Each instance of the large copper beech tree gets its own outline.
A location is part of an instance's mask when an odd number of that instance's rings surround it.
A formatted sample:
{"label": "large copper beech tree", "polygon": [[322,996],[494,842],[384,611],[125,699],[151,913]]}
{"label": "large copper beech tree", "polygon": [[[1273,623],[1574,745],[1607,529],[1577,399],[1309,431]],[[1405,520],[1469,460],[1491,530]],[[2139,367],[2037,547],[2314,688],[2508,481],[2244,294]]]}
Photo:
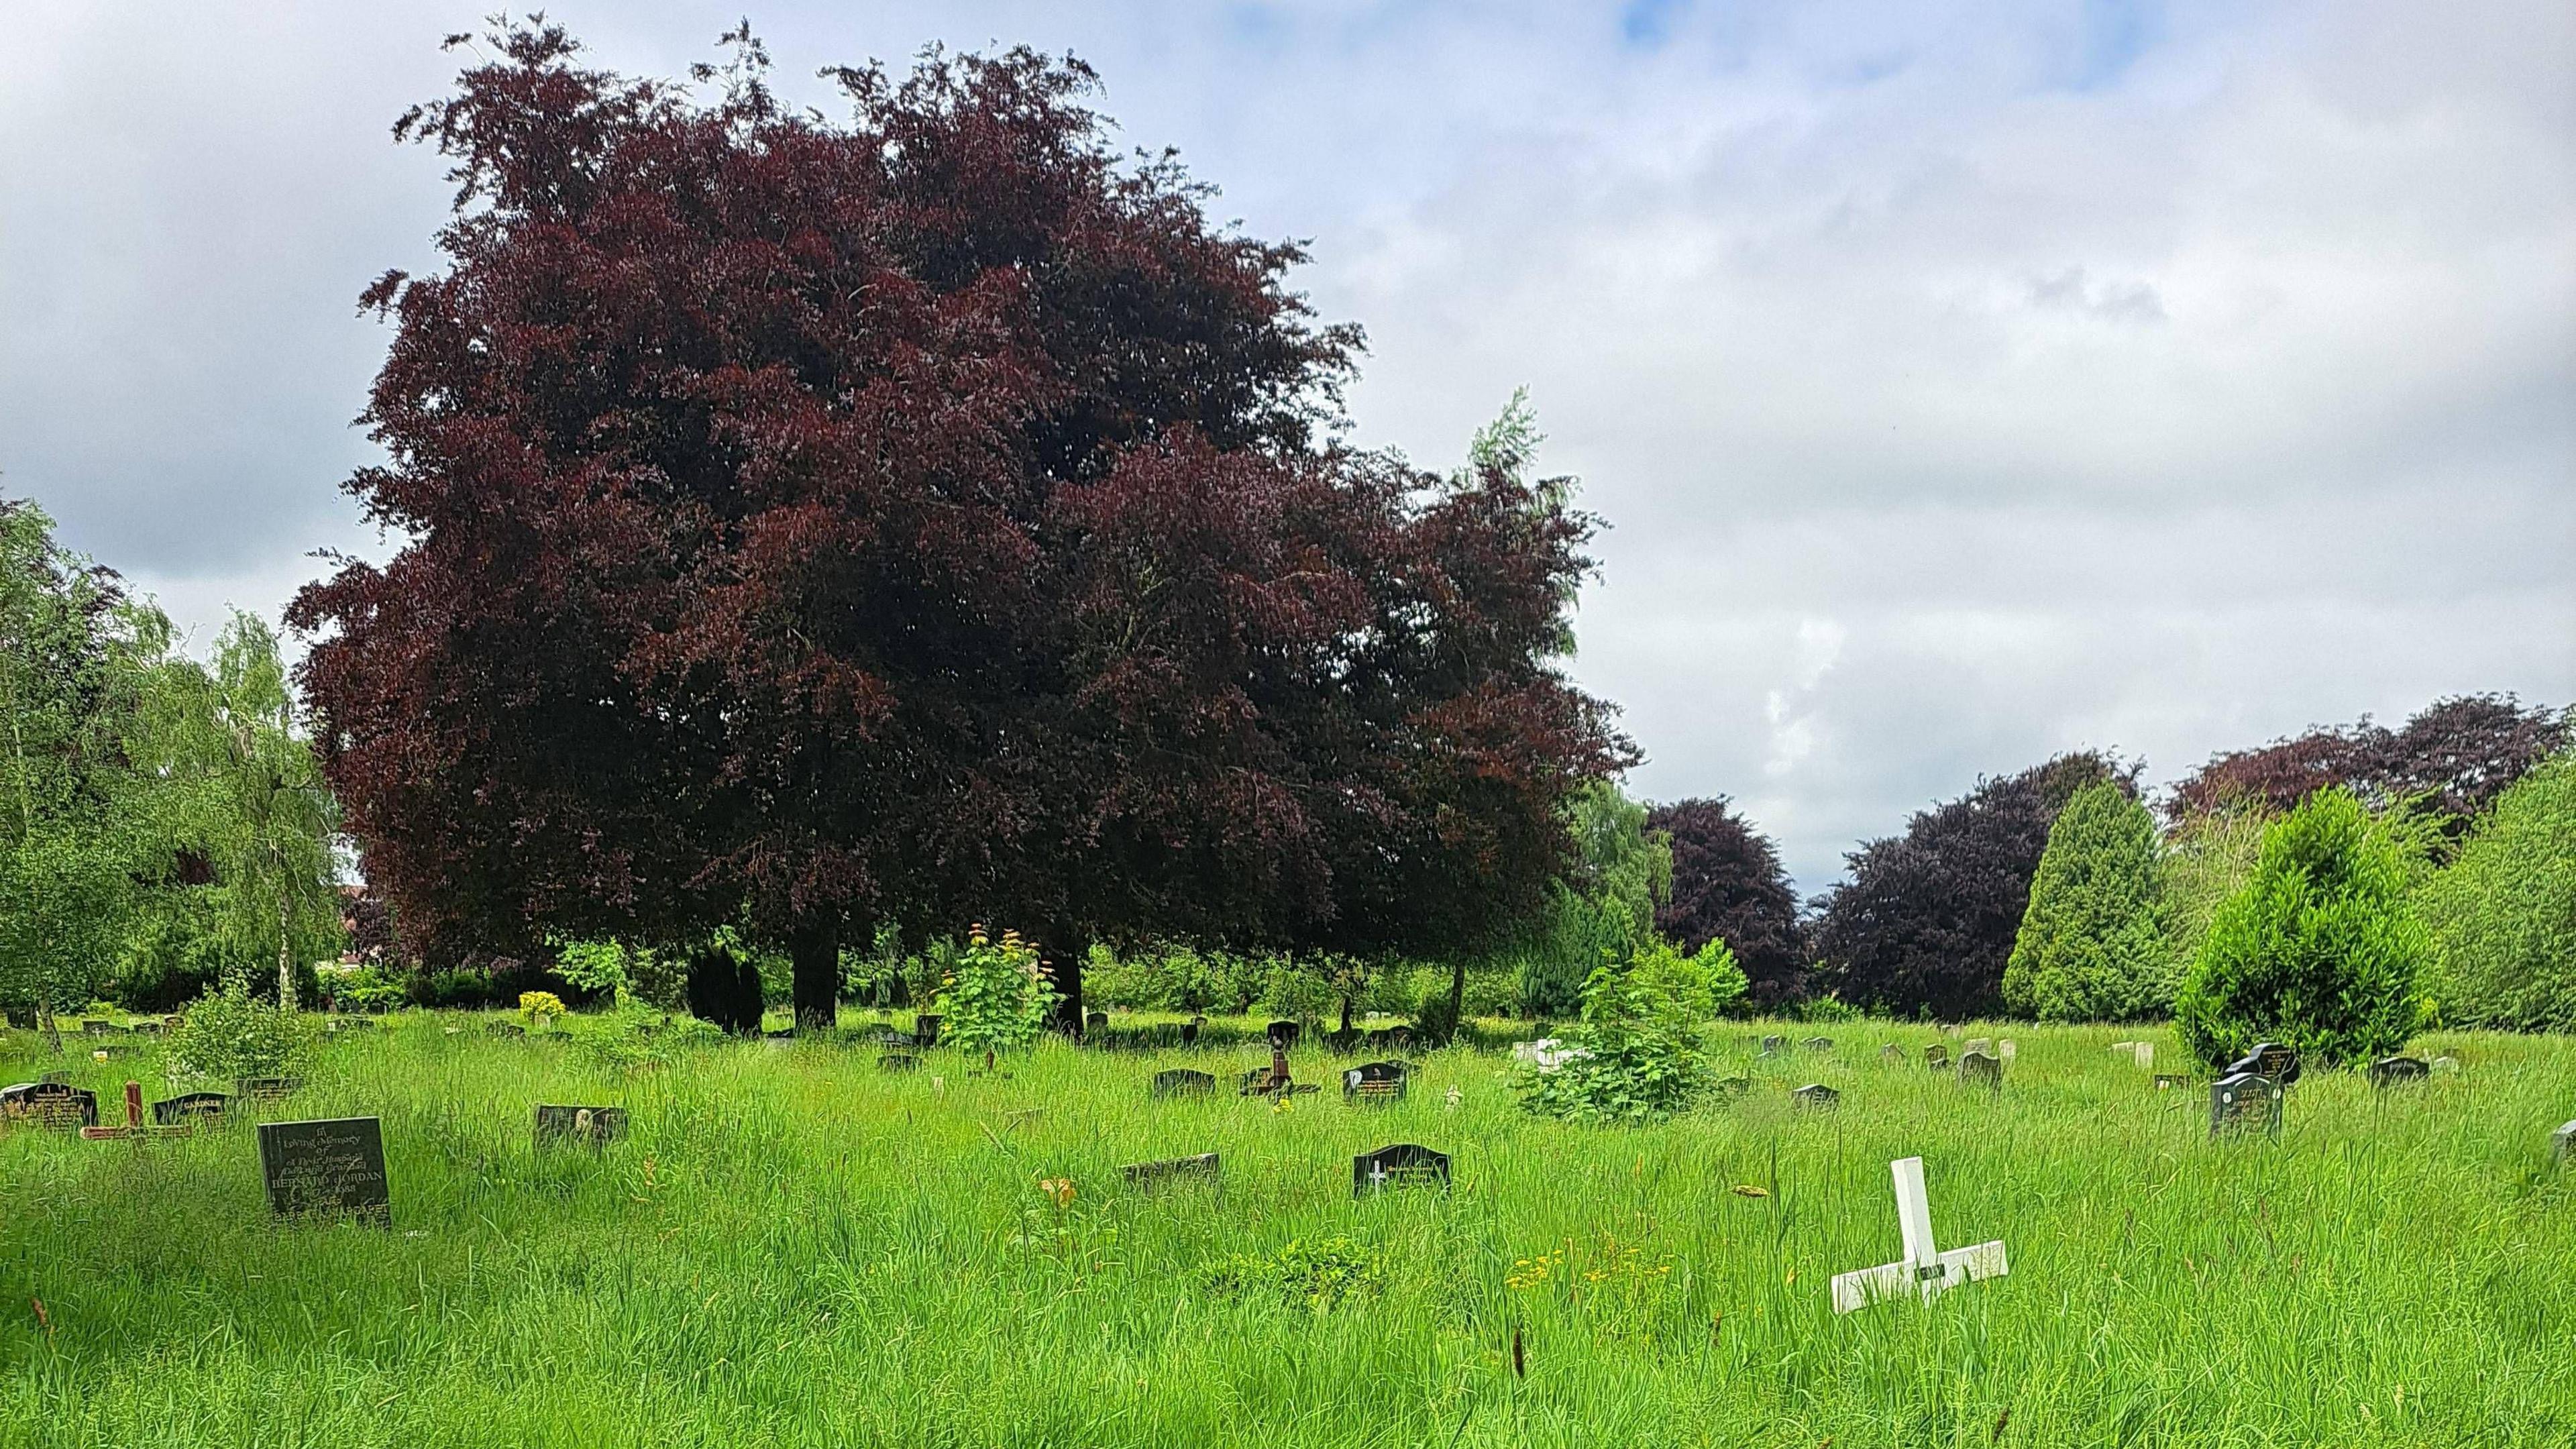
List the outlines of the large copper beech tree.
{"label": "large copper beech tree", "polygon": [[832,1020],[841,942],[994,922],[1040,939],[1080,1020],[1079,962],[1089,941],[1161,934],[1354,952],[1464,948],[1527,915],[1569,850],[1560,803],[1633,756],[1602,704],[1571,688],[1559,666],[1591,522],[1548,485],[1490,467],[1443,480],[1329,440],[1358,334],[1317,324],[1281,279],[1302,253],[1210,225],[1199,188],[1169,159],[1122,162],[1085,104],[1090,72],[1023,51],[831,72],[851,107],[843,122],[775,103],[747,32],[701,104],[685,88],[587,70],[564,32],[539,22],[490,36],[499,53],[396,128],[452,157],[458,192],[440,275],[383,277],[364,298],[399,324],[365,419],[390,456],[347,486],[406,545],[382,568],[351,561],[298,598],[292,619],[318,637],[303,674],[366,870],[431,956],[596,932],[680,944],[732,923],[790,954],[800,1026]]}

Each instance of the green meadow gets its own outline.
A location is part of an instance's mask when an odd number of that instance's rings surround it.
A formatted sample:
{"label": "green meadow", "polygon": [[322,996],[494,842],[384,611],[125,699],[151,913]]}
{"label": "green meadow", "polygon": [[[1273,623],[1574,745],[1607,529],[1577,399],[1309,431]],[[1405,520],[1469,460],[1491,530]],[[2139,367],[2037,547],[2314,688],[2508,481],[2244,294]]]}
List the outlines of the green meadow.
{"label": "green meadow", "polygon": [[[0,1137],[0,1444],[58,1446],[725,1446],[960,1445],[2563,1446],[2576,1442],[2576,1169],[2552,1171],[2548,1134],[2576,1112],[2576,1039],[2436,1035],[2465,1070],[2382,1094],[2352,1074],[2315,1072],[2291,1091],[2279,1138],[2210,1139],[2205,1089],[2158,1090],[2105,1029],[1968,1028],[2019,1046],[2000,1095],[1918,1065],[1937,1030],[1875,1023],[1740,1028],[1832,1035],[1832,1050],[1758,1062],[1730,1029],[1725,1062],[1751,1089],[1660,1128],[1594,1129],[1532,1119],[1514,1105],[1500,1051],[1429,1051],[1405,1102],[1348,1106],[1321,1048],[1292,1059],[1322,1090],[1279,1107],[1231,1092],[1258,1049],[1111,1051],[1050,1042],[982,1076],[957,1052],[931,1050],[917,1074],[881,1072],[871,1045],[730,1043],[636,1070],[553,1036],[497,1040],[473,1018],[414,1013],[325,1045],[302,1090],[272,1117],[380,1116],[394,1205],[389,1227],[272,1221],[247,1125],[154,1142],[84,1141],[20,1126]],[[1899,1255],[1889,1160],[1921,1155],[1941,1247],[2003,1239],[2010,1276],[1837,1317],[1827,1280]],[[1401,1141],[1452,1153],[1454,1187],[1353,1199],[1352,1154]],[[632,1135],[600,1150],[533,1147],[537,1102],[627,1106]],[[114,1122],[128,1076],[165,1096],[149,1040],[118,1037],[114,1060],[62,1059]],[[1131,1188],[1122,1163],[1216,1151],[1218,1183]],[[1218,1096],[1154,1101],[1148,1078],[1174,1065],[1216,1072]],[[0,1077],[27,1081],[58,1064],[33,1032],[8,1033]],[[1843,1091],[1838,1111],[1797,1109],[1789,1090],[1815,1080]],[[2159,1069],[2180,1070],[2181,1048],[2157,1031]]]}

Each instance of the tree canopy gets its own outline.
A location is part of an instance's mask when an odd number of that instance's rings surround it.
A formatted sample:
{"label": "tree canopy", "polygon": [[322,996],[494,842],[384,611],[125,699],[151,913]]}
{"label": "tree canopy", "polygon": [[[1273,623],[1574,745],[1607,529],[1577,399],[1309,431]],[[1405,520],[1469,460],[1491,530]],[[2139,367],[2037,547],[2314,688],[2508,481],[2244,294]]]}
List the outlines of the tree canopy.
{"label": "tree canopy", "polygon": [[2173,989],[2161,919],[2158,831],[2145,806],[2113,781],[2103,779],[2077,789],[2050,827],[2002,984],[2007,1004],[2042,1021],[2132,1020],[2169,1010]]}
{"label": "tree canopy", "polygon": [[365,419],[390,458],[347,485],[407,545],[384,567],[351,562],[298,598],[292,620],[321,633],[303,677],[324,720],[325,762],[374,881],[428,954],[534,942],[550,933],[685,941],[732,922],[792,952],[800,1022],[829,1020],[840,940],[990,921],[1043,944],[1076,1021],[1087,942],[1152,932],[1357,952],[1478,942],[1534,912],[1572,851],[1562,802],[1633,752],[1559,666],[1591,522],[1558,491],[1490,465],[1447,480],[1329,440],[1358,333],[1318,324],[1283,281],[1301,251],[1216,228],[1175,160],[1119,161],[1081,66],[1020,50],[833,71],[850,109],[838,122],[775,103],[747,32],[715,98],[584,67],[563,30],[535,21],[492,37],[501,54],[397,127],[451,157],[459,192],[436,276],[386,275],[365,296],[398,324]]}
{"label": "tree canopy", "polygon": [[1749,982],[1748,1003],[1758,1011],[1775,1010],[1805,995],[1805,942],[1795,893],[1773,843],[1733,809],[1727,797],[1679,800],[1653,808],[1645,827],[1667,837],[1672,859],[1672,893],[1656,914],[1655,929],[1691,952],[1712,940],[1724,941]]}
{"label": "tree canopy", "polygon": [[2438,699],[2393,731],[2366,718],[2351,726],[2320,726],[2259,748],[2221,753],[2174,786],[2169,803],[2175,817],[2186,820],[2236,808],[2278,815],[2319,789],[2345,788],[2374,810],[2409,803],[2450,821],[2455,835],[2525,773],[2572,741],[2567,713],[2523,705],[2511,694],[2482,694]]}
{"label": "tree canopy", "polygon": [[2576,752],[2556,757],[2517,782],[2476,825],[2453,861],[2422,888],[2418,896],[2434,942],[2433,999],[2443,1021],[2453,1025],[2519,1030],[2576,1031]]}
{"label": "tree canopy", "polygon": [[1966,796],[1914,815],[1903,834],[1871,842],[1847,856],[1849,878],[1825,894],[1815,936],[1818,982],[1853,1005],[1898,1015],[1958,1020],[2001,1012],[2005,1004],[2002,987],[2006,966],[2027,908],[2031,881],[2060,808],[2083,785],[2109,779],[2133,791],[2136,769],[2090,752],[2064,755],[2012,776],[1982,782]]}

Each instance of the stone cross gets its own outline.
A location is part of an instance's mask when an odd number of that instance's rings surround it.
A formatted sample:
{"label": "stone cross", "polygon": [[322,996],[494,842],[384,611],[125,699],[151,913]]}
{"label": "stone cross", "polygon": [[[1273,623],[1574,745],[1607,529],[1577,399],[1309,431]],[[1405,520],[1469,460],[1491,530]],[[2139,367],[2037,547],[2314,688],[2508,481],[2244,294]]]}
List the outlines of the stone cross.
{"label": "stone cross", "polygon": [[1903,1257],[1896,1263],[1837,1275],[1831,1281],[1832,1304],[1836,1313],[1846,1313],[1902,1295],[1911,1287],[1925,1301],[1958,1284],[2009,1273],[2004,1242],[1999,1240],[1944,1252],[1935,1247],[1920,1157],[1911,1157],[1891,1163],[1899,1212]]}

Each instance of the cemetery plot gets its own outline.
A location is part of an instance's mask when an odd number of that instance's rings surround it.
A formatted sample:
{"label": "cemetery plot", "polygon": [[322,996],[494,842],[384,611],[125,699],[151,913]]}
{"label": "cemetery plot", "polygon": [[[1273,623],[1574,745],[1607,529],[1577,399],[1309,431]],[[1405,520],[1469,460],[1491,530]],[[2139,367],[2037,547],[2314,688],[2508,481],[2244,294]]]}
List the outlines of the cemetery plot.
{"label": "cemetery plot", "polygon": [[624,1138],[628,1125],[628,1114],[625,1108],[538,1104],[534,1109],[534,1141],[537,1146],[544,1147],[570,1142],[595,1148]]}
{"label": "cemetery plot", "polygon": [[2222,1075],[2248,1074],[2265,1077],[2284,1088],[2296,1084],[2301,1074],[2301,1064],[2297,1052],[2273,1041],[2259,1044],[2226,1069]]}
{"label": "cemetery plot", "polygon": [[2384,1090],[2390,1087],[2421,1081],[2429,1075],[2429,1065],[2420,1059],[2400,1055],[2382,1058],[2372,1063],[2367,1075],[2373,1086]]}
{"label": "cemetery plot", "polygon": [[1416,1144],[1396,1144],[1355,1156],[1353,1163],[1353,1196],[1368,1197],[1395,1188],[1436,1186],[1444,1191],[1451,1185],[1451,1160],[1449,1155]]}
{"label": "cemetery plot", "polygon": [[1964,1084],[1982,1086],[1990,1090],[1999,1090],[2002,1084],[2002,1067],[1999,1059],[1980,1051],[1969,1051],[1960,1058],[1958,1072],[1960,1081]]}
{"label": "cemetery plot", "polygon": [[1813,1083],[1794,1089],[1791,1095],[1794,1104],[1799,1108],[1811,1110],[1833,1110],[1839,1107],[1842,1094],[1837,1090],[1822,1083]]}
{"label": "cemetery plot", "polygon": [[348,1215],[389,1220],[390,1198],[378,1117],[260,1123],[259,1129],[260,1156],[271,1211],[279,1216]]}
{"label": "cemetery plot", "polygon": [[1219,1154],[1212,1152],[1193,1156],[1123,1165],[1121,1175],[1128,1184],[1149,1190],[1194,1181],[1214,1184],[1219,1178]]}
{"label": "cemetery plot", "polygon": [[1274,1051],[1285,1052],[1294,1050],[1300,1037],[1300,1024],[1292,1020],[1275,1020],[1268,1023],[1265,1033],[1268,1041]]}
{"label": "cemetery plot", "polygon": [[1942,1253],[1935,1246],[1920,1157],[1911,1157],[1891,1163],[1898,1208],[1903,1255],[1897,1263],[1836,1275],[1830,1283],[1834,1312],[1845,1313],[1912,1292],[1927,1302],[1940,1293],[1970,1281],[2005,1275],[2009,1271],[2004,1243],[1999,1240]]}
{"label": "cemetery plot", "polygon": [[152,1111],[156,1124],[166,1126],[191,1125],[217,1125],[224,1119],[225,1109],[231,1099],[227,1094],[213,1091],[196,1091],[161,1100],[153,1104]]}
{"label": "cemetery plot", "polygon": [[236,1083],[236,1095],[246,1099],[255,1105],[271,1105],[282,1102],[302,1086],[301,1078],[289,1077],[257,1077],[240,1079]]}
{"label": "cemetery plot", "polygon": [[1211,1073],[1189,1069],[1171,1069],[1156,1074],[1152,1081],[1152,1095],[1159,1098],[1179,1096],[1201,1096],[1213,1093],[1217,1081]]}
{"label": "cemetery plot", "polygon": [[1936,1070],[1947,1070],[1950,1064],[1950,1053],[1946,1044],[1933,1044],[1924,1049],[1924,1060],[1927,1067]]}
{"label": "cemetery plot", "polygon": [[1803,1040],[1800,1044],[1803,1049],[1810,1051],[1831,1051],[1833,1044],[1832,1038],[1821,1036],[1815,1036]]}

